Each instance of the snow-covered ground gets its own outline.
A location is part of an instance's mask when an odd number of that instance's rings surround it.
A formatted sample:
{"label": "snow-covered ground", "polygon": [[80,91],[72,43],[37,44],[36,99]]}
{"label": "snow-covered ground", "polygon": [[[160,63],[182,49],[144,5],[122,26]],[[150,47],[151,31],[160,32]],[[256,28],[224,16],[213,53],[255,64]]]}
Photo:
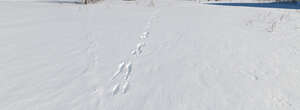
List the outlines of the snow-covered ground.
{"label": "snow-covered ground", "polygon": [[0,5],[0,110],[300,110],[300,10],[286,9],[243,7],[235,7],[216,5],[200,4],[190,1],[172,1],[156,2],[154,7],[147,7],[131,2],[106,1],[101,3],[86,6],[64,2],[7,2],[3,0]]}

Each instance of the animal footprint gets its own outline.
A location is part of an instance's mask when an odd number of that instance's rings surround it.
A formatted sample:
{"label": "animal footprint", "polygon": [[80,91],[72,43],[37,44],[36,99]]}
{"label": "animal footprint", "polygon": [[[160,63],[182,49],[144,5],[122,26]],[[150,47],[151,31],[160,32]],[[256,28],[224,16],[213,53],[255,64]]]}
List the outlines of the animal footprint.
{"label": "animal footprint", "polygon": [[118,94],[120,88],[120,84],[118,84],[114,85],[114,87],[112,89],[112,95],[114,95]]}
{"label": "animal footprint", "polygon": [[126,70],[124,79],[127,80],[128,79],[130,74],[132,71],[132,63],[130,61],[126,66]]}
{"label": "animal footprint", "polygon": [[150,33],[148,32],[144,32],[140,37],[141,39],[145,39],[149,37]]}
{"label": "animal footprint", "polygon": [[145,45],[145,43],[143,41],[142,43],[138,43],[137,46],[137,50],[141,51],[142,47],[146,46]]}
{"label": "animal footprint", "polygon": [[138,43],[136,47],[136,49],[135,49],[130,53],[133,55],[139,55],[143,52],[142,48],[145,47],[145,43],[143,41],[142,43]]}
{"label": "animal footprint", "polygon": [[137,50],[135,49],[131,51],[132,56],[133,55],[137,55]]}
{"label": "animal footprint", "polygon": [[126,94],[127,91],[129,87],[129,82],[126,81],[122,87],[122,93],[125,94]]}
{"label": "animal footprint", "polygon": [[119,65],[117,70],[113,76],[112,79],[114,79],[123,71],[125,66],[125,62],[121,62]]}

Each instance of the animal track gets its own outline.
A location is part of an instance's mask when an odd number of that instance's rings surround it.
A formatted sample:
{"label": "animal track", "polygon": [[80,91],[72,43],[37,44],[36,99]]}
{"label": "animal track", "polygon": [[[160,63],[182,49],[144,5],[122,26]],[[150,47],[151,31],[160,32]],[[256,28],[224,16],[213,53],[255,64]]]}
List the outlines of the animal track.
{"label": "animal track", "polygon": [[126,68],[127,72],[126,70],[125,75],[124,79],[127,80],[128,80],[128,78],[132,70],[132,63],[130,62],[126,65]]}
{"label": "animal track", "polygon": [[[113,80],[117,79],[118,76],[120,76],[120,74],[125,74],[121,76],[124,76],[123,79],[118,78],[117,82],[112,88],[112,94],[115,95],[119,93],[119,91],[122,91],[123,94],[127,93],[127,92],[129,88],[129,81],[128,81],[131,74],[133,70],[132,61],[128,61],[126,62],[121,62],[118,66],[118,68],[114,74],[113,73],[112,80]],[[151,25],[153,21],[156,17],[156,14],[160,11],[158,10],[151,15],[145,27],[145,30],[139,38],[143,40],[149,37],[150,36],[150,32],[148,31],[151,26]],[[135,49],[131,51],[131,54],[135,56],[138,56],[142,54],[143,52],[143,46],[144,48],[146,44],[143,42],[141,42],[137,44]]]}
{"label": "animal track", "polygon": [[122,88],[122,93],[125,94],[126,94],[127,91],[129,87],[129,82],[126,81],[123,85]]}
{"label": "animal track", "polygon": [[119,65],[117,70],[113,76],[112,79],[113,80],[118,76],[120,75],[118,74],[124,73],[124,79],[126,79],[127,80],[129,76],[132,71],[132,63],[131,62],[125,63],[126,62],[121,62]]}
{"label": "animal track", "polygon": [[150,33],[148,32],[144,32],[140,37],[141,39],[145,39],[149,37]]}
{"label": "animal track", "polygon": [[114,85],[114,87],[112,89],[112,95],[114,95],[118,94],[120,88],[120,84],[118,84]]}
{"label": "animal track", "polygon": [[113,76],[112,79],[115,79],[123,70],[125,66],[125,62],[121,62],[119,65],[117,70]]}
{"label": "animal track", "polygon": [[132,71],[132,63],[130,62],[121,62],[119,65],[117,70],[115,74],[113,75],[112,80],[117,79],[115,78],[119,76],[119,74],[123,73],[124,75],[123,80],[124,78],[125,82],[122,86],[120,84],[122,80],[120,80],[118,84],[114,85],[114,87],[112,89],[112,94],[114,95],[118,94],[119,91],[121,91],[125,94],[127,92],[129,84],[128,79]]}
{"label": "animal track", "polygon": [[130,53],[133,55],[141,55],[143,51],[142,48],[145,47],[145,43],[143,41],[142,43],[138,43],[136,47],[136,49],[135,49]]}
{"label": "animal track", "polygon": [[142,47],[146,46],[145,45],[145,43],[138,43],[137,45],[137,49],[138,51],[142,51]]}
{"label": "animal track", "polygon": [[[114,96],[118,94],[120,93],[118,92],[123,92],[121,93],[126,94],[129,88],[129,83],[130,82],[126,81],[122,84],[118,83],[113,86],[112,91],[112,95]],[[99,91],[94,91],[97,92]]]}
{"label": "animal track", "polygon": [[136,49],[132,50],[131,53],[132,55],[136,55],[137,53]]}

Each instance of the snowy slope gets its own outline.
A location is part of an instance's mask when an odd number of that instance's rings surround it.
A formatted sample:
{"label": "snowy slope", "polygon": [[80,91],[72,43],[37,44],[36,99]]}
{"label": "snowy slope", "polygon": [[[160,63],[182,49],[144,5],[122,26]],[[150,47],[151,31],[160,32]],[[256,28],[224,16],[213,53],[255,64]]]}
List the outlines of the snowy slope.
{"label": "snowy slope", "polygon": [[136,6],[134,2],[106,2],[88,6],[73,4],[45,3],[20,3],[0,2],[0,8],[0,99],[0,110],[7,110],[153,110],[296,110],[300,109],[300,37],[300,13],[296,10],[216,6],[184,1],[166,1],[157,3],[155,8],[151,7]]}

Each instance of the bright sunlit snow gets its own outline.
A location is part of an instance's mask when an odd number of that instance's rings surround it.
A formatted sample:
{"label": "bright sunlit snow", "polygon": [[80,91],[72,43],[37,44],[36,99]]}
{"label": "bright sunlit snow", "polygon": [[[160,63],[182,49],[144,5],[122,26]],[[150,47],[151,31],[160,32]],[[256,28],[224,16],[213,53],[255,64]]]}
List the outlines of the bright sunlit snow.
{"label": "bright sunlit snow", "polygon": [[217,4],[218,2],[199,2],[184,0],[156,0],[152,3],[148,1],[133,1],[105,0],[94,4],[84,5],[75,0],[0,0],[0,110],[300,110],[300,10],[296,8],[291,8],[276,6],[272,7],[261,7],[255,4],[237,4]]}

